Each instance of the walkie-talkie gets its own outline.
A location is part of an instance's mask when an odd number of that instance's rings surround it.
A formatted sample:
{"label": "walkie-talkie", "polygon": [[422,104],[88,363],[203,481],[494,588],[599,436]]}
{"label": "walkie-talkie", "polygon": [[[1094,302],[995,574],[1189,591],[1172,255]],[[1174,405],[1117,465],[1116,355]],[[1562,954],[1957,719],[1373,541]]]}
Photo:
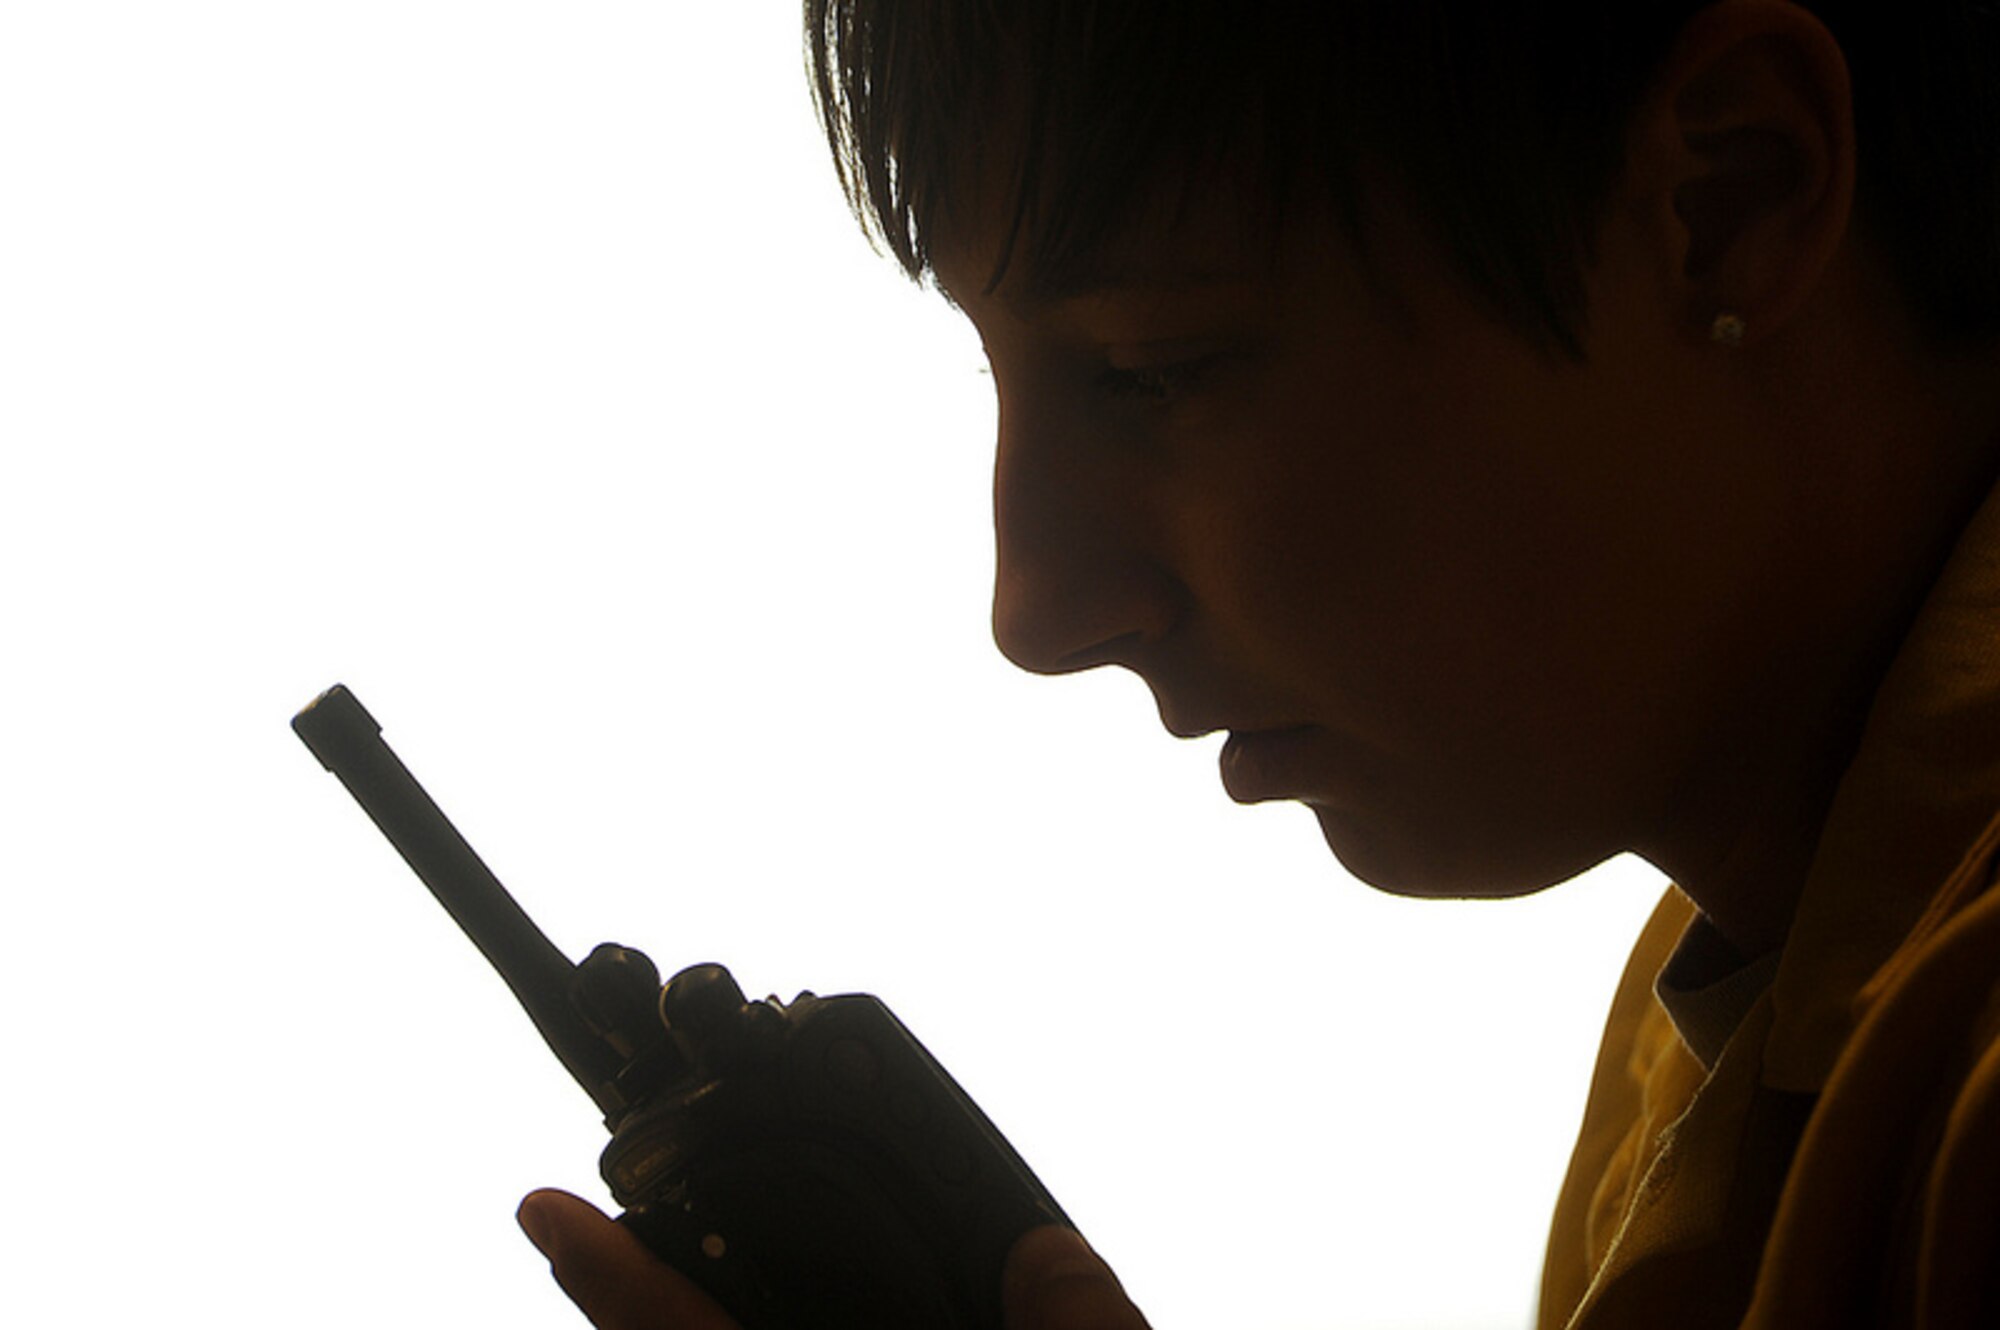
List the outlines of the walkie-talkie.
{"label": "walkie-talkie", "polygon": [[1033,1227],[1069,1220],[986,1116],[879,1000],[868,994],[748,1001],[726,969],[713,963],[684,969],[662,988],[655,965],[638,951],[606,942],[574,966],[529,919],[381,738],[379,726],[349,690],[336,684],[292,719],[296,733],[345,786],[504,979],[560,1061],[596,1103],[612,1136],[599,1165],[627,1225],[658,1255],[702,1286],[748,1330],[1000,1330],[1003,1262],[1016,1238]]}

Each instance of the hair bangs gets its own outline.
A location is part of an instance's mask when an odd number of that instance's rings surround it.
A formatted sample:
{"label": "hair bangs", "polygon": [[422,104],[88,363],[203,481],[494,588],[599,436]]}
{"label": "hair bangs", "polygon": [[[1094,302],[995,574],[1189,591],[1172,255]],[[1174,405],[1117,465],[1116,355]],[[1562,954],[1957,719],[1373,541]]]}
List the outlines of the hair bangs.
{"label": "hair bangs", "polygon": [[[928,277],[939,249],[999,243],[990,286],[1017,269],[1031,283],[1059,286],[1080,274],[1142,223],[1174,218],[1191,203],[1225,196],[1253,222],[1273,222],[1302,166],[1343,158],[1316,141],[1335,127],[1317,104],[1344,74],[1321,59],[1289,78],[1272,69],[1272,50],[1325,53],[1343,48],[1272,31],[1283,23],[1299,28],[1337,6],[1280,6],[1234,11],[1227,7],[1116,0],[1091,5],[923,0],[808,0],[807,32],[816,101],[844,191],[867,232],[914,278]],[[1313,182],[1332,191],[1345,216],[1356,213],[1350,182],[1343,177]],[[1315,89],[1310,105],[1297,93]]]}

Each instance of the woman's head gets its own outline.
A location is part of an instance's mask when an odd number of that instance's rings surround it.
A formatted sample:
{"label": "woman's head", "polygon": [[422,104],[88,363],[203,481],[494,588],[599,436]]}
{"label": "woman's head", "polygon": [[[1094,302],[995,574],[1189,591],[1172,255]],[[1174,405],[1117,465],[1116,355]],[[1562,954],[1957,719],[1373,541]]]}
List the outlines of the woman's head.
{"label": "woman's head", "polygon": [[[1304,801],[1348,866],[1377,885],[1427,894],[1529,891],[1634,847],[1683,876],[1739,854],[1744,811],[1785,801],[1786,836],[1839,763],[1886,649],[1985,469],[1975,433],[2000,428],[1991,353],[1947,372],[1903,279],[1930,260],[1894,263],[1854,226],[1861,161],[1848,62],[1824,23],[1783,0],[1639,6],[1556,6],[1031,4],[816,8],[822,95],[857,203],[909,269],[931,276],[981,331],[998,389],[996,636],[1017,664],[1049,673],[1120,664],[1145,678],[1174,732],[1232,731],[1224,772],[1236,796]],[[1741,349],[1713,346],[1708,328],[1723,310],[1749,321]],[[1992,302],[1969,301],[1962,325],[1992,318]]]}

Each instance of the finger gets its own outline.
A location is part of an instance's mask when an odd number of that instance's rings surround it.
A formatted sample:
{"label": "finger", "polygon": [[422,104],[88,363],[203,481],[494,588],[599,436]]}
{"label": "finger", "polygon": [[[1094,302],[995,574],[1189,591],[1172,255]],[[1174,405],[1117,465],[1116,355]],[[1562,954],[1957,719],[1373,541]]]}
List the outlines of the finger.
{"label": "finger", "polygon": [[1046,1226],[1032,1230],[1017,1241],[1007,1260],[1003,1284],[1006,1330],[1148,1330],[1147,1321],[1127,1298],[1113,1271],[1074,1230],[1059,1226]]}
{"label": "finger", "polygon": [[517,1219],[527,1236],[548,1258],[556,1281],[599,1330],[739,1330],[734,1321],[691,1281],[659,1260],[633,1233],[575,1195],[546,1188],[528,1195],[517,1212]]}

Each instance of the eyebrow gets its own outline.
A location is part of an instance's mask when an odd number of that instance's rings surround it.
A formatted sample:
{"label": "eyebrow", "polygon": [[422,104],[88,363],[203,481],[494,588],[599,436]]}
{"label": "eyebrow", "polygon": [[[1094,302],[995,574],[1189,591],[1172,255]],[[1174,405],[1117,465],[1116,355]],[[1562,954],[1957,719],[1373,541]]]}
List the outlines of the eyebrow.
{"label": "eyebrow", "polygon": [[[1006,296],[1007,303],[1026,309],[1037,310],[1088,299],[1140,295],[1176,295],[1244,283],[1256,275],[1252,269],[1136,262],[1119,264],[1089,265],[1054,276],[1030,273],[1001,285],[1014,287]],[[940,283],[933,283],[950,306],[963,312],[958,300]]]}
{"label": "eyebrow", "polygon": [[1031,302],[1054,303],[1111,295],[1146,294],[1178,294],[1225,285],[1239,284],[1251,276],[1247,271],[1205,267],[1157,266],[1136,265],[1087,271],[1048,282],[1029,279],[1023,297]]}

